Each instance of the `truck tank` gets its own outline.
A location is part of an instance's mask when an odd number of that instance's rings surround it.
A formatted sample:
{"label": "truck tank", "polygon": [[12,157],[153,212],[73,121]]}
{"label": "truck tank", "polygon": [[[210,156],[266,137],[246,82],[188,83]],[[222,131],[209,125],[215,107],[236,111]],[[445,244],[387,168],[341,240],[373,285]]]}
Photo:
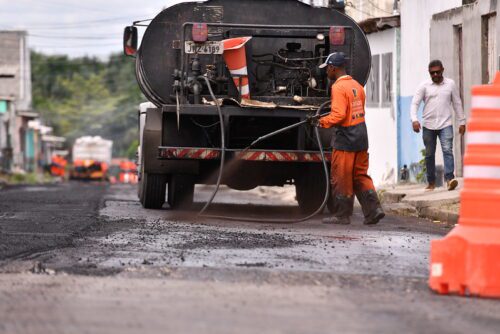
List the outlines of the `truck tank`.
{"label": "truck tank", "polygon": [[[350,42],[334,46],[330,44],[328,30],[325,31],[325,48],[320,47],[318,41],[311,41],[309,34],[300,35],[277,44],[277,37],[286,37],[288,31],[283,31],[277,34],[262,28],[259,38],[253,38],[250,46],[252,55],[249,55],[250,89],[253,96],[258,95],[268,96],[283,95],[283,91],[276,93],[277,89],[267,89],[260,83],[267,78],[265,66],[261,63],[267,59],[262,55],[271,55],[281,51],[284,58],[290,57],[313,58],[319,55],[326,55],[335,51],[343,51],[349,57],[348,73],[364,86],[369,75],[371,54],[367,40],[363,32],[353,19],[338,10],[331,8],[316,8],[296,0],[210,0],[203,2],[181,3],[168,8],[159,13],[149,24],[143,36],[136,60],[136,73],[140,88],[148,99],[158,106],[175,102],[175,95],[172,88],[176,79],[175,71],[181,69],[180,60],[184,55],[181,51],[181,39],[190,40],[191,29],[186,29],[183,36],[183,22],[224,23],[250,24],[259,25],[334,26],[346,26],[345,37]],[[228,38],[247,35],[249,30],[241,28],[209,27],[209,40],[222,40]],[[274,78],[277,86],[286,86],[283,82],[289,74],[284,67],[280,67],[281,71],[274,71],[273,75],[282,77]],[[315,67],[320,61],[309,61],[306,67],[310,67],[315,78],[321,81],[322,74],[316,71]],[[284,65],[286,61],[274,58],[272,62]],[[202,69],[209,65],[205,60],[201,60]],[[216,93],[223,93],[222,88]]]}

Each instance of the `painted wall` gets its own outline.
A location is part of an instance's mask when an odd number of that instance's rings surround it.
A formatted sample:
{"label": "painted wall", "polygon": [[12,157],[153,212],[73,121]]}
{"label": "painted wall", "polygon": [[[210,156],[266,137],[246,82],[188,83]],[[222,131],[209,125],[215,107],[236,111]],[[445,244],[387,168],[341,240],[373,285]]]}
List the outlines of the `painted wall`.
{"label": "painted wall", "polygon": [[[483,65],[487,67],[487,59],[482,58],[484,50],[482,42],[483,22],[488,16],[500,10],[500,5],[497,0],[479,0],[479,1],[462,7],[442,12],[434,15],[431,25],[431,32],[432,38],[430,46],[430,53],[432,57],[442,59],[445,67],[445,75],[460,83],[459,66],[459,42],[457,28],[462,26],[462,51],[463,63],[462,70],[463,96],[464,108],[467,119],[470,114],[470,104],[471,100],[470,91],[472,86],[488,82],[492,80],[491,76],[483,74]],[[463,145],[462,140],[458,134],[458,127],[455,121],[455,138],[454,145],[457,174],[462,175],[462,161]],[[498,45],[500,21],[497,17],[496,22],[497,40],[495,45]],[[494,58],[497,59],[498,51]]]}
{"label": "painted wall", "polygon": [[[415,134],[411,126],[410,109],[413,96],[419,84],[429,78],[427,66],[430,60],[430,27],[433,14],[461,6],[463,0],[401,0],[401,93],[398,99],[398,164],[400,168],[406,164],[410,169],[412,180],[418,171],[417,166],[422,157],[421,151],[424,147],[421,134]],[[437,164],[442,164],[442,155],[437,151],[436,159]]]}
{"label": "painted wall", "polygon": [[346,2],[346,13],[358,22],[371,18],[376,17],[390,16],[393,15],[394,0],[351,0]]}
{"label": "painted wall", "polygon": [[[378,80],[378,94],[379,100],[377,104],[372,103],[368,103],[366,107],[366,117],[369,139],[370,167],[369,172],[376,186],[384,184],[392,184],[397,182],[398,173],[397,150],[397,122],[396,118],[397,112],[397,73],[399,58],[397,46],[397,40],[399,32],[399,28],[395,28],[367,35],[371,50],[373,59],[378,59],[379,71],[372,71],[372,75],[377,72],[379,73]],[[390,73],[391,77],[390,83],[389,93],[391,100],[388,104],[386,97],[384,99],[385,89],[382,89],[387,82],[384,77],[384,73]],[[392,67],[383,62],[384,57],[388,57],[388,53],[392,54]],[[369,83],[366,88],[368,94],[372,94]]]}
{"label": "painted wall", "polygon": [[[5,131],[8,138],[9,144],[12,149],[12,168],[17,169],[22,169],[24,162],[24,145],[25,137],[22,131],[25,125],[20,112],[30,112],[32,100],[31,81],[31,71],[30,54],[27,44],[27,33],[24,31],[0,31],[0,73],[0,99],[6,99],[10,100],[10,111],[2,116],[4,122],[8,120],[8,130]],[[7,140],[2,140],[2,145],[6,145]]]}
{"label": "painted wall", "polygon": [[27,44],[25,31],[0,31],[0,50],[3,50],[0,54],[0,73],[2,76],[0,79],[0,97],[8,97],[13,99],[18,110],[30,110],[32,97],[31,90],[31,67],[30,56]]}

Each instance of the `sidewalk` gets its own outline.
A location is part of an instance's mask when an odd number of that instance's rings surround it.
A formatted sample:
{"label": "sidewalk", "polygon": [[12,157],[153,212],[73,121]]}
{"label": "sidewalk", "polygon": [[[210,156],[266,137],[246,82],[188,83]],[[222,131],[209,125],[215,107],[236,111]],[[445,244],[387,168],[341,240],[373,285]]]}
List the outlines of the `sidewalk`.
{"label": "sidewalk", "polygon": [[388,213],[406,216],[413,216],[431,219],[436,221],[443,222],[450,224],[456,224],[458,221],[460,202],[460,192],[463,186],[463,179],[459,178],[459,185],[455,190],[449,191],[444,187],[436,188],[434,191],[424,192],[425,184],[408,184],[382,187],[378,189],[384,207]]}

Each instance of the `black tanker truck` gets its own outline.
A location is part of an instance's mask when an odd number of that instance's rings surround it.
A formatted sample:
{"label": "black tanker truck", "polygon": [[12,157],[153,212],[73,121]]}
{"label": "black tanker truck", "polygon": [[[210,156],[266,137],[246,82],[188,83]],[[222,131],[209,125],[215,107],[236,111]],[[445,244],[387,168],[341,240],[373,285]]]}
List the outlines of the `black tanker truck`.
{"label": "black tanker truck", "polygon": [[[165,9],[152,20],[138,21],[124,29],[124,53],[135,57],[137,81],[143,93],[150,102],[142,105],[139,115],[140,143],[138,150],[139,196],[144,208],[161,208],[164,203],[168,186],[168,203],[172,209],[188,206],[192,203],[195,184],[213,184],[217,182],[221,156],[227,164],[220,182],[236,190],[249,190],[261,185],[272,186],[295,185],[297,201],[302,211],[309,212],[320,206],[323,200],[326,186],[320,151],[311,126],[306,124],[261,141],[251,146],[256,139],[274,131],[304,120],[315,113],[320,105],[329,100],[331,83],[323,70],[317,68],[330,52],[343,51],[348,59],[347,72],[364,85],[369,75],[371,54],[367,40],[362,30],[343,10],[343,1],[330,1],[329,7],[314,7],[296,0],[210,0],[180,3]],[[328,158],[334,129],[320,129],[320,138]],[[146,27],[138,48],[138,27]]]}

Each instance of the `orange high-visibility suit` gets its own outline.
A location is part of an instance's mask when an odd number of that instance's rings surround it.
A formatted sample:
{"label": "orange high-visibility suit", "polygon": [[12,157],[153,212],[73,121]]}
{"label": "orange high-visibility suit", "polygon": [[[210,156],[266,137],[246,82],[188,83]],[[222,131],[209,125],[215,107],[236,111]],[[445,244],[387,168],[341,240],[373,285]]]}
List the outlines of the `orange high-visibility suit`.
{"label": "orange high-visibility suit", "polygon": [[51,165],[50,167],[51,175],[56,176],[64,177],[65,175],[65,170],[67,163],[66,159],[65,159],[61,156],[57,155],[53,155],[51,161]]}
{"label": "orange high-visibility suit", "polygon": [[355,193],[362,206],[366,218],[375,208],[380,206],[372,180],[367,173],[369,165],[368,152],[368,139],[365,121],[365,92],[363,87],[350,76],[346,75],[337,79],[331,89],[332,102],[330,114],[319,120],[319,126],[326,128],[335,127],[331,167],[332,194],[337,204],[337,215],[344,217],[352,215],[354,197]]}

